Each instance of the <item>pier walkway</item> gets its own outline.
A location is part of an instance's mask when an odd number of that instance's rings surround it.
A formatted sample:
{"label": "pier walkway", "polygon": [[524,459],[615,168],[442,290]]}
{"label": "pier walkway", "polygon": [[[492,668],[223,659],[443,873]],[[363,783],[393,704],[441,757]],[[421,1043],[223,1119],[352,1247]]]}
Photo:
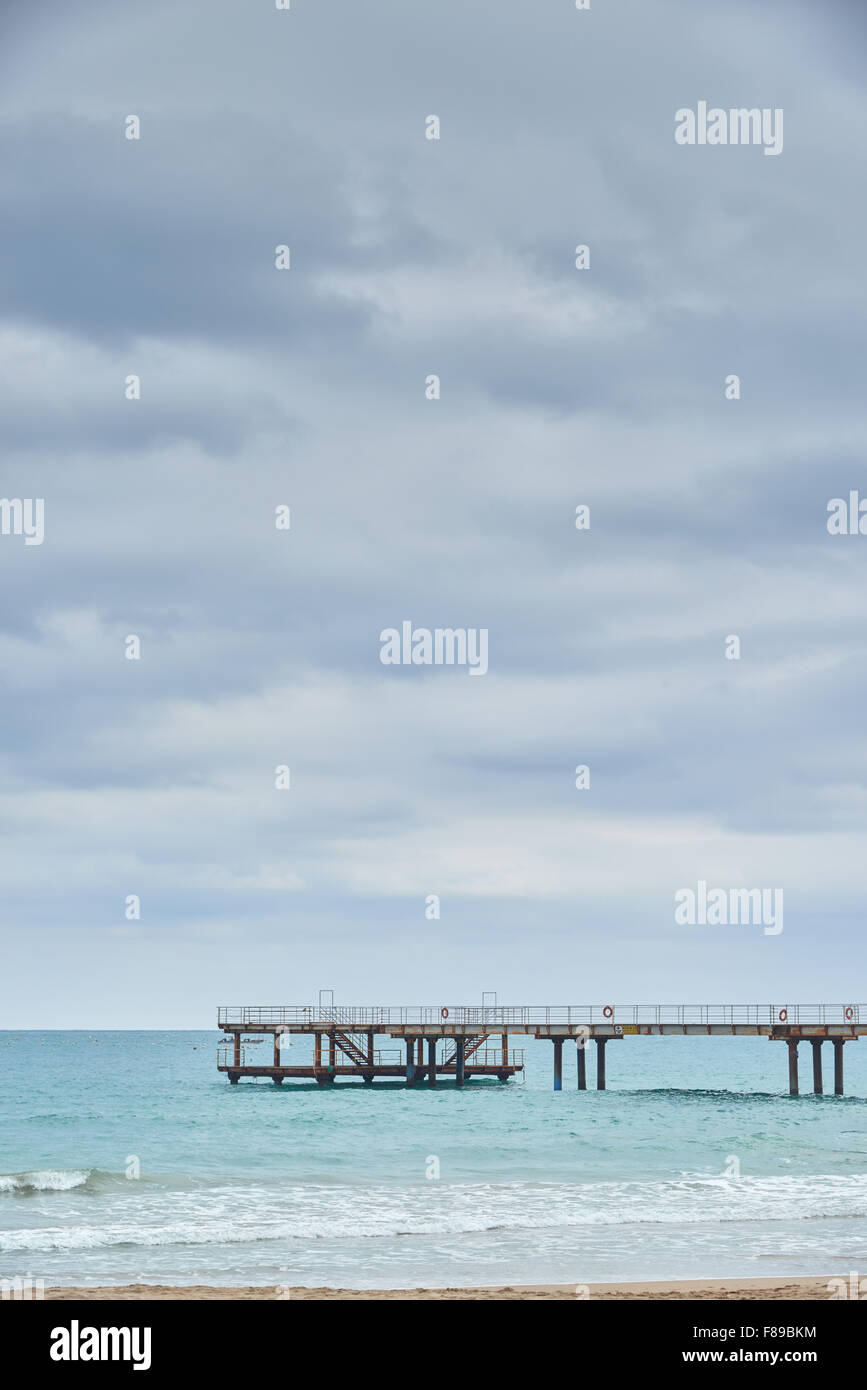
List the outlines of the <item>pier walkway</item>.
{"label": "pier walkway", "polygon": [[[369,1085],[376,1077],[403,1078],[409,1086],[452,1078],[458,1087],[473,1077],[493,1077],[504,1083],[524,1070],[524,1053],[509,1047],[510,1036],[520,1035],[552,1042],[554,1090],[562,1089],[564,1045],[576,1045],[578,1089],[587,1089],[587,1050],[592,1043],[596,1051],[596,1089],[606,1089],[606,1045],[633,1036],[764,1036],[787,1045],[789,1093],[799,1094],[799,1046],[803,1041],[811,1046],[813,1092],[823,1092],[822,1047],[827,1042],[833,1053],[834,1094],[843,1095],[843,1047],[867,1034],[867,1004],[815,1005],[671,1005],[483,1006],[341,1007],[321,1003],[317,1005],[223,1006],[218,1009],[218,1026],[227,1036],[218,1051],[218,1068],[234,1085],[243,1077],[270,1077],[276,1085],[287,1079],[311,1079],[325,1087],[340,1077],[360,1078]],[[285,1065],[280,1045],[284,1035],[310,1035],[313,1041],[313,1061],[306,1065]],[[269,1037],[273,1039],[273,1059],[269,1062],[251,1053]],[[378,1037],[386,1037],[398,1045],[384,1050],[376,1046]]]}

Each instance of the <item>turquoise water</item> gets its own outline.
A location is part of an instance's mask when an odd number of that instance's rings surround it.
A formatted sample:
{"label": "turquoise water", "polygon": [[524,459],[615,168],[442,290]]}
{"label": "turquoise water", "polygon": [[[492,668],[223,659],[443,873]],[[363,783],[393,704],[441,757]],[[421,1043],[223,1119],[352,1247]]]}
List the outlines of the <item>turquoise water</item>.
{"label": "turquoise water", "polygon": [[[149,1282],[400,1287],[427,1285],[846,1273],[867,1268],[867,1044],[846,1046],[847,1097],[788,1097],[786,1048],[758,1038],[630,1038],[608,1049],[608,1091],[577,1093],[574,1055],[567,1049],[563,1092],[551,1090],[552,1050],[548,1043],[513,1038],[528,1058],[526,1084],[475,1081],[458,1093],[452,1083],[409,1091],[398,1083],[341,1083],[324,1090],[301,1083],[244,1082],[233,1088],[216,1070],[216,1033],[1,1033],[0,1277],[28,1274],[49,1284]],[[811,1083],[810,1050],[802,1046],[801,1087]],[[309,1044],[295,1040],[288,1061],[306,1061]],[[826,1048],[826,1087],[831,1080],[830,1050]]]}

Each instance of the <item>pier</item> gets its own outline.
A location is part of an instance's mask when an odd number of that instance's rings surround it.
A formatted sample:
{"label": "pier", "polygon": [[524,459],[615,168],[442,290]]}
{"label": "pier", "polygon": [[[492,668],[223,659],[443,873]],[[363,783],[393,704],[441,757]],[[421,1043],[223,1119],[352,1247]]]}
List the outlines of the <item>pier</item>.
{"label": "pier", "polygon": [[[321,1002],[316,1005],[264,1006],[223,1006],[218,1009],[218,1026],[228,1037],[218,1046],[218,1068],[235,1085],[243,1078],[270,1078],[277,1086],[290,1079],[306,1079],[327,1087],[340,1078],[357,1078],[369,1085],[377,1078],[404,1079],[407,1086],[432,1085],[451,1079],[458,1088],[473,1078],[488,1077],[504,1083],[524,1071],[524,1050],[509,1048],[510,1037],[518,1035],[553,1044],[553,1090],[562,1090],[564,1052],[576,1050],[577,1089],[587,1090],[587,1051],[595,1050],[595,1089],[606,1089],[606,1045],[636,1036],[720,1037],[758,1036],[787,1045],[789,1095],[800,1093],[799,1044],[809,1043],[812,1054],[812,1090],[823,1095],[822,1050],[826,1042],[833,1055],[833,1094],[844,1095],[843,1048],[867,1033],[867,1005],[648,1005],[496,1006],[339,1007]],[[281,1041],[287,1034],[311,1037],[314,1059],[304,1066],[285,1063]],[[255,1047],[265,1046],[265,1056],[256,1056]],[[266,1056],[269,1039],[274,1047],[271,1059]],[[390,1046],[378,1046],[378,1039],[387,1039]]]}

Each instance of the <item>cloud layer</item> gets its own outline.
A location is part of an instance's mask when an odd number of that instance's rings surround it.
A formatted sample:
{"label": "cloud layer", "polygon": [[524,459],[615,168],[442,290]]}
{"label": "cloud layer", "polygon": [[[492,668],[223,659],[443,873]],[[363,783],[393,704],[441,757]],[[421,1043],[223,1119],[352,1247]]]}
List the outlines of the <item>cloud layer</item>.
{"label": "cloud layer", "polygon": [[[827,535],[826,502],[867,484],[864,464],[863,87],[850,55],[866,34],[851,5],[625,3],[578,12],[565,3],[406,6],[405,0],[298,0],[289,13],[227,0],[154,1],[146,7],[59,6],[49,25],[13,5],[3,22],[0,404],[4,421],[3,496],[46,498],[45,544],[0,536],[4,1017],[10,1025],[202,1026],[217,1002],[304,1002],[327,985],[345,1002],[472,1002],[487,988],[504,1002],[848,1000],[863,956],[867,759],[863,727],[865,538]],[[784,887],[786,931],[675,926],[674,892],[701,879],[723,886]],[[379,632],[403,622],[489,629],[490,673],[380,665]],[[785,109],[785,150],[678,147],[673,113],[701,101]],[[292,531],[274,528],[277,505],[291,505]],[[141,920],[124,919],[126,895],[141,895]],[[274,270],[279,243],[291,245],[292,270]],[[441,920],[425,920],[425,895],[441,896]],[[575,245],[591,246],[591,269],[574,269]],[[575,765],[591,766],[590,791],[575,790]],[[440,115],[441,140],[423,138],[427,114]],[[724,399],[727,374],[741,376],[741,400]],[[591,530],[574,529],[577,504],[591,506]],[[127,114],[141,117],[141,140],[123,138]],[[275,790],[275,767],[291,766],[291,790]],[[127,375],[141,377],[141,401],[124,399]],[[127,635],[141,637],[141,661],[124,659]],[[727,635],[741,637],[741,661],[724,659]],[[441,377],[441,399],[424,397],[430,373]]]}

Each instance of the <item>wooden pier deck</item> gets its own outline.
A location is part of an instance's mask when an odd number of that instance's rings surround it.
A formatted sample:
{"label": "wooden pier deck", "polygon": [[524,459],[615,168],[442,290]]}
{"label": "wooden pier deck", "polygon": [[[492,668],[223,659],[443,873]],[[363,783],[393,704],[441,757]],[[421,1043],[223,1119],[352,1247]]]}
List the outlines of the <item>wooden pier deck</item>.
{"label": "wooden pier deck", "polygon": [[[633,1036],[760,1036],[787,1044],[789,1093],[799,1094],[799,1044],[811,1044],[813,1092],[823,1093],[822,1046],[827,1042],[833,1054],[834,1094],[843,1095],[843,1047],[867,1034],[867,1005],[659,1005],[339,1007],[320,1005],[260,1006],[223,1006],[218,1009],[218,1027],[228,1036],[218,1050],[218,1067],[234,1085],[243,1077],[269,1077],[276,1085],[291,1079],[313,1080],[324,1087],[343,1077],[359,1078],[369,1085],[378,1077],[404,1079],[408,1086],[453,1079],[457,1087],[478,1076],[506,1082],[524,1070],[524,1053],[509,1047],[510,1035],[523,1035],[554,1044],[554,1090],[562,1089],[563,1048],[566,1043],[576,1045],[578,1089],[587,1089],[586,1056],[591,1042],[596,1052],[596,1089],[606,1089],[606,1044]],[[313,1039],[313,1061],[305,1065],[284,1064],[280,1040],[286,1035],[307,1035]],[[271,1037],[274,1055],[270,1062],[251,1057],[250,1050]],[[383,1050],[375,1046],[378,1037],[387,1037],[398,1046]]]}

